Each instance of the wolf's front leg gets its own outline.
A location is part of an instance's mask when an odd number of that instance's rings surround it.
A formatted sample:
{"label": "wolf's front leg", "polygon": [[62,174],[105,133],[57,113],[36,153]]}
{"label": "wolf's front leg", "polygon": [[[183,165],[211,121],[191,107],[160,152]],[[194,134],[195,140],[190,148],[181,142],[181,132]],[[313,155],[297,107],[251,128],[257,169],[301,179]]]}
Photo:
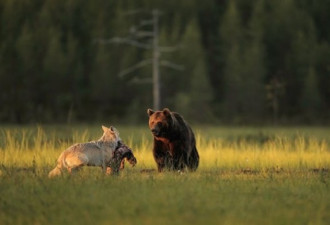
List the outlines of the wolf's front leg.
{"label": "wolf's front leg", "polygon": [[77,172],[77,170],[78,172],[81,167],[82,166],[80,166],[78,167],[68,167],[67,169],[70,175],[71,175]]}
{"label": "wolf's front leg", "polygon": [[107,167],[105,162],[103,162],[101,166],[103,173],[106,173],[107,174],[108,167]]}
{"label": "wolf's front leg", "polygon": [[106,169],[106,174],[108,175],[112,174],[112,170],[110,166],[109,165]]}

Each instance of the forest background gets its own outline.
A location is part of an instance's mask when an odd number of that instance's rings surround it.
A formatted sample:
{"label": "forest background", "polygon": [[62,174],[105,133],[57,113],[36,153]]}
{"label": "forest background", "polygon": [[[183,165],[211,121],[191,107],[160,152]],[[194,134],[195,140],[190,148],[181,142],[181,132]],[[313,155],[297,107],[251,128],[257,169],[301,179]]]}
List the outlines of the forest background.
{"label": "forest background", "polygon": [[[152,108],[152,83],[147,81],[152,78],[152,68],[150,64],[124,76],[118,76],[122,71],[141,61],[151,57],[151,51],[133,47],[129,45],[112,43],[105,44],[97,41],[130,35],[133,26],[138,26],[140,22],[152,19],[151,10],[158,9],[161,13],[159,19],[159,42],[161,46],[177,46],[176,51],[161,54],[161,58],[182,66],[185,70],[176,70],[166,67],[160,68],[161,84],[161,107],[167,107],[184,115],[186,119],[197,123],[264,124],[274,123],[291,124],[324,124],[330,122],[330,0],[259,0],[249,1],[243,0],[165,1],[143,0],[136,1],[122,0],[0,0],[0,121],[7,123],[58,122],[74,122],[106,120],[118,120],[130,123],[139,123],[146,120],[146,108]],[[145,31],[151,31],[152,26],[144,26]],[[139,40],[148,43],[149,39],[145,37]]]}

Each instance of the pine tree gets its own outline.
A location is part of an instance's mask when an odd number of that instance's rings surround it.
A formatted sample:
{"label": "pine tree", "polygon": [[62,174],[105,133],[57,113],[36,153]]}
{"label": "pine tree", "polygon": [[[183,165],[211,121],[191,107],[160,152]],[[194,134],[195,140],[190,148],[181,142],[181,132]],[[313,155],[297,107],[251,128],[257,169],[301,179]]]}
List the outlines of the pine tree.
{"label": "pine tree", "polygon": [[295,69],[293,72],[295,79],[295,83],[294,85],[298,87],[297,90],[295,90],[298,96],[297,103],[300,109],[296,109],[309,120],[313,120],[313,117],[318,117],[321,115],[320,111],[322,102],[319,90],[318,75],[315,69],[319,52],[317,47],[316,38],[316,34],[314,25],[312,19],[307,16],[305,16],[301,22],[302,22],[301,26],[297,28],[293,41],[292,48],[291,65],[295,67]]}
{"label": "pine tree", "polygon": [[201,122],[212,122],[215,118],[212,109],[212,105],[213,95],[209,80],[206,72],[205,63],[203,60],[197,62],[194,68],[194,71],[192,75],[189,94],[190,100],[190,104],[188,108],[192,118],[196,121]]}
{"label": "pine tree", "polygon": [[221,39],[223,43],[223,55],[225,63],[224,66],[224,100],[223,108],[224,116],[232,120],[241,121],[242,105],[244,98],[242,65],[242,30],[239,12],[236,5],[236,1],[230,1],[228,7],[226,11],[220,28],[221,34]]}
{"label": "pine tree", "polygon": [[[44,60],[43,64],[44,72],[43,82],[44,88],[43,92],[45,93],[44,100],[47,108],[57,115],[58,118],[63,119],[67,116],[65,112],[69,110],[69,106],[72,98],[69,96],[72,94],[67,92],[67,84],[69,84],[68,73],[68,65],[66,55],[63,49],[60,39],[60,32],[52,28],[49,32],[49,37],[48,48]],[[56,91],[56,95],[52,94]]]}
{"label": "pine tree", "polygon": [[263,115],[265,107],[264,108],[266,94],[264,86],[264,82],[266,73],[265,62],[265,53],[263,41],[263,21],[265,20],[264,9],[264,0],[260,0],[255,3],[254,8],[252,12],[252,16],[248,25],[248,34],[246,39],[249,40],[245,44],[244,48],[243,69],[242,73],[243,77],[243,89],[241,90],[244,94],[242,103],[243,105],[243,114],[249,119],[256,120],[256,119],[260,120]]}
{"label": "pine tree", "polygon": [[310,67],[307,75],[304,80],[303,93],[302,92],[301,104],[304,115],[310,120],[312,121],[318,120],[315,118],[317,118],[321,115],[320,111],[321,107],[321,100],[319,92],[318,84],[318,80],[315,71],[313,67]]}
{"label": "pine tree", "polygon": [[[185,70],[179,72],[184,74],[178,76],[183,76],[182,86],[183,86],[177,94],[175,100],[175,110],[179,111],[186,117],[195,121],[204,122],[209,121],[214,118],[212,111],[211,103],[213,99],[213,93],[208,78],[205,63],[205,57],[202,48],[200,35],[197,28],[196,21],[193,19],[187,27],[182,39],[182,43],[185,45],[194,46],[193,48],[185,48],[179,51],[181,60],[177,60],[186,65]],[[203,113],[199,112],[203,108]]]}

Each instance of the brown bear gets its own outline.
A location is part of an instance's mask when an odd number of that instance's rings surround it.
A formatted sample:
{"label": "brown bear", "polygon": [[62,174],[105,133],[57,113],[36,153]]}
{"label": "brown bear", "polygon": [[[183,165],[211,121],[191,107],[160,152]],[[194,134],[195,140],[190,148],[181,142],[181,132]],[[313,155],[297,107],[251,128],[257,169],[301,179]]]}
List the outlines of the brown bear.
{"label": "brown bear", "polygon": [[194,133],[182,116],[175,112],[171,112],[167,107],[161,111],[154,111],[150,109],[146,110],[149,116],[149,127],[154,137],[153,150],[154,159],[157,164],[158,170],[160,173],[165,168],[169,170],[182,170],[187,167],[191,171],[195,171],[199,164],[199,155],[197,151]]}

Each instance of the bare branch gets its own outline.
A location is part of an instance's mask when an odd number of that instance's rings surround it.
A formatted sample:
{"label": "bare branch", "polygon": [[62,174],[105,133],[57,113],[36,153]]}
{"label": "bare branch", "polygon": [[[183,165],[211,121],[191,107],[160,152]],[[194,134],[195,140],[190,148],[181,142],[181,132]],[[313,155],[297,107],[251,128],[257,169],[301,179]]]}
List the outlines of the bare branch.
{"label": "bare branch", "polygon": [[131,26],[129,30],[130,34],[135,38],[151,37],[154,37],[154,33],[149,31],[141,31],[140,32],[139,27],[133,26]]}
{"label": "bare branch", "polygon": [[140,48],[146,49],[150,49],[153,47],[150,45],[139,42],[138,41],[126,38],[114,37],[115,38],[107,39],[96,39],[93,41],[103,44],[115,43],[122,44],[122,43],[127,44]]}
{"label": "bare branch", "polygon": [[153,25],[154,24],[154,20],[150,19],[152,20],[142,20],[139,25],[141,27],[142,26],[149,25]]}
{"label": "bare branch", "polygon": [[139,48],[149,49],[153,48],[151,47],[153,46],[149,45],[139,42],[138,41],[125,38],[113,38],[113,42],[116,43],[122,43],[131,45]]}
{"label": "bare branch", "polygon": [[163,66],[168,67],[179,71],[183,71],[185,69],[184,66],[176,64],[166,60],[163,60],[159,63]]}
{"label": "bare branch", "polygon": [[141,21],[138,25],[134,26],[135,30],[136,31],[145,26],[152,25],[154,24],[154,20],[150,19],[152,20],[145,20]]}
{"label": "bare branch", "polygon": [[150,78],[140,78],[134,77],[133,79],[128,82],[133,83],[141,84],[145,83],[152,83],[152,79]]}
{"label": "bare branch", "polygon": [[[132,75],[129,80],[130,83],[146,83],[152,82],[153,88],[153,101],[154,109],[160,109],[161,102],[160,89],[161,84],[160,77],[160,66],[164,66],[173,69],[181,71],[185,69],[183,66],[164,60],[160,61],[160,57],[162,52],[172,52],[177,50],[183,46],[179,45],[174,47],[159,47],[159,17],[162,13],[156,9],[151,11],[152,19],[146,20],[142,20],[138,23],[130,27],[128,31],[128,35],[124,38],[116,37],[109,39],[98,39],[94,41],[105,44],[110,43],[122,43],[152,51],[152,59],[148,59],[140,62],[130,67],[125,69],[118,74],[119,77],[124,77],[124,76],[133,72],[138,69],[147,65],[152,64],[152,79],[148,78],[140,78],[136,76]],[[125,14],[128,15],[133,15],[139,13],[144,12],[144,10],[134,10]]]}
{"label": "bare branch", "polygon": [[182,45],[177,45],[179,46],[167,47],[159,47],[159,51],[162,52],[166,52],[164,53],[168,52],[172,52],[182,48]]}
{"label": "bare branch", "polygon": [[150,14],[150,11],[143,9],[138,9],[134,10],[131,10],[124,13],[122,14],[125,15],[132,15],[144,13]]}
{"label": "bare branch", "polygon": [[148,60],[144,60],[126,69],[122,71],[117,75],[120,77],[122,77],[132,72],[133,72],[139,68],[147,65],[152,63],[152,59],[146,59]]}
{"label": "bare branch", "polygon": [[135,31],[134,36],[139,38],[148,37],[153,37],[154,35],[154,33],[153,32],[139,31],[137,32],[136,33]]}

